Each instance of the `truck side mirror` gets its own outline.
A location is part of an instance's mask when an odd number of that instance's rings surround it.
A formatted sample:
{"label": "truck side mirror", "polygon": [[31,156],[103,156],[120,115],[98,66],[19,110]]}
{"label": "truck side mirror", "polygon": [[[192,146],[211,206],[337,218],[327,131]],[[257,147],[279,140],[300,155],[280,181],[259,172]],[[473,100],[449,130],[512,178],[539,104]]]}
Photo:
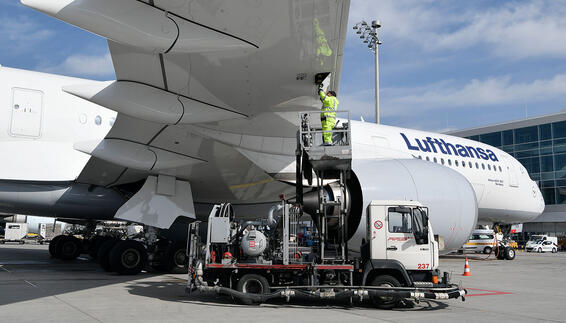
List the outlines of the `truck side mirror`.
{"label": "truck side mirror", "polygon": [[427,244],[429,243],[428,235],[429,235],[428,221],[428,217],[427,213],[424,209],[420,208],[414,208],[413,211],[413,231],[415,238],[415,240],[418,245]]}

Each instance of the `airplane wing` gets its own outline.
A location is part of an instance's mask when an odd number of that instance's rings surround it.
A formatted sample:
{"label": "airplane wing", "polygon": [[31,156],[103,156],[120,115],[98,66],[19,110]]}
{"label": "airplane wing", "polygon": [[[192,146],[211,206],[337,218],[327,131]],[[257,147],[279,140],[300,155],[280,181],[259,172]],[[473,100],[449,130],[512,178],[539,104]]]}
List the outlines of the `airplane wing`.
{"label": "airplane wing", "polygon": [[231,140],[253,147],[268,146],[267,151],[276,151],[294,140],[297,128],[293,121],[297,111],[318,109],[320,104],[314,95],[314,78],[317,73],[331,73],[330,87],[338,90],[350,0],[197,0],[193,1],[165,0],[21,0],[24,4],[108,39],[117,79],[113,82],[68,86],[65,91],[119,112],[115,124],[101,144],[76,143],[75,148],[92,156],[77,181],[106,187],[128,185],[144,180],[150,174],[164,174],[190,181],[196,202],[216,201],[220,198],[233,201],[265,201],[288,189],[288,185],[277,182],[244,151],[230,144]]}

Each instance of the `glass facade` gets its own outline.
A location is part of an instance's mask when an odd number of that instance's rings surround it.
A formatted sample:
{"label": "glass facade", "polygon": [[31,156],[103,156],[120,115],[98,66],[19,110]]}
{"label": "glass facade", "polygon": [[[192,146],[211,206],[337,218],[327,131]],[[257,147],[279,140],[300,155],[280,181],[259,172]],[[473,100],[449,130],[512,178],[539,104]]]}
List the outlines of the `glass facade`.
{"label": "glass facade", "polygon": [[526,127],[503,131],[489,133],[467,137],[467,138],[485,143],[498,148],[506,152],[515,157],[518,161],[522,163],[529,173],[531,178],[538,183],[547,205],[552,204],[566,204],[566,121],[558,122]]}

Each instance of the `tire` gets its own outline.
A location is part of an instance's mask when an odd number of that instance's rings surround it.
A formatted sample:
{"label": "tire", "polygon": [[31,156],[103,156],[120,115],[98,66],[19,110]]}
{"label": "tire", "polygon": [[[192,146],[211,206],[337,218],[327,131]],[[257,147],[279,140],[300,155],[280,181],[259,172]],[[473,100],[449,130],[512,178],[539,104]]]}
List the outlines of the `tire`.
{"label": "tire", "polygon": [[58,235],[51,240],[49,244],[49,254],[54,258],[59,258],[58,254],[57,253],[57,244],[60,239],[64,237],[64,235]]}
{"label": "tire", "polygon": [[165,265],[165,269],[168,273],[172,273],[179,274],[188,272],[188,266],[187,268],[188,259],[186,255],[186,247],[184,243],[170,243],[167,247],[163,256],[163,261]]}
{"label": "tire", "polygon": [[497,247],[496,251],[496,255],[497,259],[502,260],[506,259],[505,258],[505,255],[504,248],[500,247]]}
{"label": "tire", "polygon": [[108,256],[110,268],[121,275],[135,275],[141,272],[147,263],[148,255],[147,251],[143,245],[139,242],[134,240],[126,240],[122,241],[119,241],[110,252]]}
{"label": "tire", "polygon": [[116,238],[110,238],[101,244],[98,251],[97,256],[100,265],[105,271],[110,272],[111,268],[109,260],[109,256],[110,252],[116,244],[120,241]]}
{"label": "tire", "polygon": [[537,249],[537,253],[542,253],[542,249],[540,247]]}
{"label": "tire", "polygon": [[88,251],[89,256],[93,259],[97,259],[98,255],[98,251],[100,247],[103,243],[109,239],[111,239],[111,237],[105,236],[95,236],[92,240],[90,245]]}
{"label": "tire", "polygon": [[515,259],[516,255],[515,249],[514,249],[510,247],[506,247],[504,253],[506,261],[507,260],[511,260]]}
{"label": "tire", "polygon": [[558,252],[557,248],[553,248],[552,251],[552,253],[557,253]]}
{"label": "tire", "polygon": [[486,247],[483,249],[483,253],[486,254],[491,254],[492,252],[492,248],[490,247]]}
{"label": "tire", "polygon": [[[374,278],[371,282],[371,286],[395,287],[400,287],[401,285],[399,281],[395,277],[388,275],[381,275]],[[400,299],[395,298],[391,297],[382,297],[371,300],[376,306],[382,309],[391,309],[395,307],[399,303]]]}
{"label": "tire", "polygon": [[77,258],[80,254],[82,249],[81,242],[79,239],[73,236],[63,236],[58,242],[56,246],[56,253],[60,259],[65,260],[73,260]]}
{"label": "tire", "polygon": [[[237,286],[237,290],[243,293],[262,294],[266,294],[270,293],[270,289],[269,284],[266,278],[260,275],[254,274],[247,274],[242,276],[238,282]],[[249,299],[240,299],[241,303],[248,305],[254,304],[254,301]]]}

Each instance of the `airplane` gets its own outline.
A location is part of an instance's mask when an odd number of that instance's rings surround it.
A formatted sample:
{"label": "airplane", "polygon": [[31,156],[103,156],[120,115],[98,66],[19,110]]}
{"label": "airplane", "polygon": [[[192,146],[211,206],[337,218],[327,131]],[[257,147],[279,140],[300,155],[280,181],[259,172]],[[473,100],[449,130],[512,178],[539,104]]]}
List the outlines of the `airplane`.
{"label": "airplane", "polygon": [[[146,1],[80,0],[21,0],[23,4],[81,28],[107,38],[116,73],[116,81],[103,82],[0,67],[0,99],[5,109],[0,110],[0,150],[5,157],[0,160],[0,212],[27,214],[79,220],[101,220],[120,219],[163,229],[171,228],[186,218],[206,218],[213,204],[231,202],[239,214],[264,215],[281,194],[294,196],[296,133],[300,123],[299,112],[320,110],[313,80],[318,73],[330,73],[328,88],[338,89],[350,1],[301,1],[297,0],[262,2],[236,1],[181,2],[172,0]],[[350,244],[355,250],[365,234],[365,207],[373,199],[417,200],[428,206],[435,232],[444,238],[444,253],[462,247],[478,223],[519,223],[531,220],[542,213],[545,205],[539,188],[519,162],[505,152],[485,144],[452,136],[351,120],[353,164],[353,176],[347,183],[351,201],[348,219]],[[329,182],[325,190],[331,198],[336,188]]]}

